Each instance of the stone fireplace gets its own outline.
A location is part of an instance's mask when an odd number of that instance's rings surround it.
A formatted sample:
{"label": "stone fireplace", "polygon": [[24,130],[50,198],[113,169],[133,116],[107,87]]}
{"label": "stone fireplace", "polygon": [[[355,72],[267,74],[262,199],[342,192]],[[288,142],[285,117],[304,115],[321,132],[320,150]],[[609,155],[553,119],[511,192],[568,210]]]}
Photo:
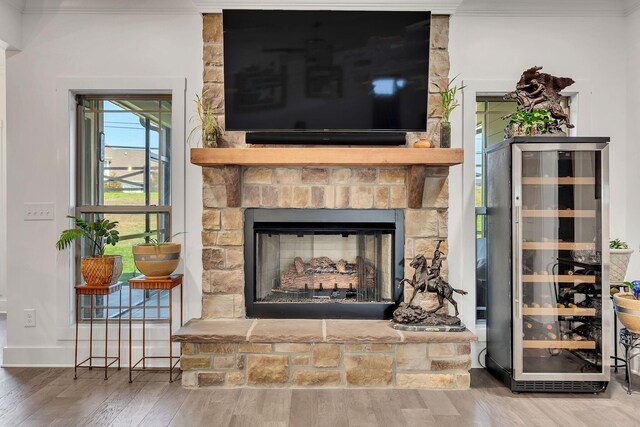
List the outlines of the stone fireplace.
{"label": "stone fireplace", "polygon": [[365,318],[382,319],[389,318],[402,295],[401,289],[394,285],[403,278],[404,225],[404,213],[400,210],[358,209],[258,209],[245,209],[245,297],[247,316],[253,318]]}
{"label": "stone fireplace", "polygon": [[[445,161],[433,166],[413,162],[391,166],[385,157],[376,163],[356,162],[341,159],[312,167],[305,161],[247,165],[222,161],[215,167],[196,162],[203,166],[202,261],[202,319],[193,319],[172,337],[182,344],[183,387],[227,386],[328,387],[396,387],[461,389],[469,387],[470,342],[476,339],[471,333],[420,333],[392,330],[386,320],[403,295],[397,281],[414,273],[408,264],[416,254],[432,254],[438,241],[442,240],[441,251],[448,254],[448,167]],[[220,13],[204,15],[204,77],[203,97],[210,100],[224,123],[222,25]],[[448,47],[448,16],[432,16],[429,81],[446,86],[449,70]],[[387,149],[406,153],[422,135],[438,142],[437,126],[441,116],[436,88],[430,87],[427,128],[425,133],[407,133],[407,146]],[[261,147],[246,145],[244,132],[225,132],[219,145],[223,148],[246,149],[247,156]],[[421,293],[415,301],[427,309],[436,305],[434,296]],[[356,155],[358,149],[352,148],[332,157]],[[360,152],[359,157],[370,159],[370,152]],[[305,147],[296,146],[298,159]],[[447,276],[446,260],[441,273]],[[423,156],[429,151],[414,149]]]}
{"label": "stone fireplace", "polygon": [[[246,318],[246,289],[253,287],[256,283],[246,283],[245,248],[245,210],[260,208],[273,210],[284,209],[280,213],[311,210],[330,212],[359,210],[366,211],[387,211],[390,215],[402,217],[403,229],[395,234],[403,244],[396,253],[403,253],[403,265],[398,266],[397,271],[412,271],[408,265],[415,253],[432,253],[438,240],[445,240],[442,247],[446,254],[448,189],[447,184],[448,168],[427,168],[421,209],[408,209],[408,168],[244,168],[237,178],[229,179],[229,168],[204,168],[203,211],[203,318]],[[240,180],[241,207],[227,208],[230,191],[225,182]],[[432,295],[421,295],[421,304],[428,308],[436,303]],[[304,255],[302,261],[308,264],[312,257]],[[336,283],[335,279],[327,288],[332,288]],[[372,318],[364,313],[359,318]],[[356,261],[354,256],[344,261]],[[388,316],[376,316],[381,319]],[[319,280],[315,287],[319,288]]]}

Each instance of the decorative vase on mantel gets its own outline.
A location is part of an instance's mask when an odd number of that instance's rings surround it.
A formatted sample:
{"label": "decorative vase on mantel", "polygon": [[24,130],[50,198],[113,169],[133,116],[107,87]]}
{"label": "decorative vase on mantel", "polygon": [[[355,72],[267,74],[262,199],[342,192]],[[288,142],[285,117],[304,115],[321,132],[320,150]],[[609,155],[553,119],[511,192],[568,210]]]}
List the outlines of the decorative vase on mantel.
{"label": "decorative vase on mantel", "polygon": [[440,148],[451,148],[451,123],[447,121],[443,121],[440,125]]}
{"label": "decorative vase on mantel", "polygon": [[205,134],[203,146],[205,148],[217,148],[218,146],[218,132],[209,132]]}

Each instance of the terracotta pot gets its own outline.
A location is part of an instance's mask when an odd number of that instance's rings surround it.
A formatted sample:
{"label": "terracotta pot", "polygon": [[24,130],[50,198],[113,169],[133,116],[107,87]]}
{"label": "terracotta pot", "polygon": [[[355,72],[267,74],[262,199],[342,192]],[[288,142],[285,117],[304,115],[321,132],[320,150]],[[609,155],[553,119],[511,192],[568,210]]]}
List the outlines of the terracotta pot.
{"label": "terracotta pot", "polygon": [[158,246],[147,244],[133,245],[134,262],[139,271],[148,278],[165,278],[170,276],[178,266],[180,258],[181,245],[176,243],[165,243]]}
{"label": "terracotta pot", "polygon": [[613,295],[614,307],[620,323],[632,332],[640,334],[640,300],[635,299],[632,293],[622,292]]}
{"label": "terracotta pot", "polygon": [[104,256],[102,257],[87,257],[81,259],[81,273],[87,285],[97,286],[115,284],[122,273],[123,267],[121,256]]}
{"label": "terracotta pot", "polygon": [[633,249],[609,249],[610,253],[610,271],[609,276],[611,285],[620,286],[624,281],[631,254],[633,253]]}
{"label": "terracotta pot", "polygon": [[424,137],[423,137],[418,140],[418,141],[414,143],[413,147],[416,148],[430,148],[432,147],[432,143]]}

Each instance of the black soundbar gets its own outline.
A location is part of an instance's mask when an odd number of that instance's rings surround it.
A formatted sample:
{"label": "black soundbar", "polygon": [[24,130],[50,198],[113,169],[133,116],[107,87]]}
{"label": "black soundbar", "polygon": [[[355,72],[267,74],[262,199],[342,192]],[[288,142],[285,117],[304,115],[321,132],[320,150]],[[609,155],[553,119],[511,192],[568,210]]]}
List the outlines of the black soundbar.
{"label": "black soundbar", "polygon": [[389,146],[406,145],[405,132],[322,132],[293,131],[289,132],[284,131],[280,132],[246,132],[246,144],[289,144],[312,145],[316,144],[325,145],[364,145]]}

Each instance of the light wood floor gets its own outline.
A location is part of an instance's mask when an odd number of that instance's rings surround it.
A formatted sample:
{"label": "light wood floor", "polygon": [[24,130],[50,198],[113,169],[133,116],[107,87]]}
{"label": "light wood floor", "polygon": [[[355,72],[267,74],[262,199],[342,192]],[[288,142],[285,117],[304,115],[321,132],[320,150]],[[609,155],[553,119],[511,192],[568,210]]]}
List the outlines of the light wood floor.
{"label": "light wood floor", "polygon": [[109,425],[120,426],[279,426],[450,426],[637,426],[640,391],[630,396],[621,388],[619,375],[607,392],[600,395],[581,395],[513,394],[482,370],[473,370],[472,389],[467,391],[369,390],[299,390],[254,389],[216,390],[184,390],[177,381],[170,385],[164,376],[148,374],[129,385],[126,370],[114,373],[107,382],[101,378],[101,371],[84,371],[75,382],[72,369],[50,368],[12,368],[0,370],[0,426],[105,426]]}
{"label": "light wood floor", "polygon": [[[218,390],[184,390],[177,381],[169,385],[164,374],[145,374],[129,384],[126,369],[113,372],[108,381],[102,380],[102,370],[82,370],[77,381],[73,381],[73,369],[49,368],[0,368],[0,426],[167,426],[246,426],[250,427],[319,426],[337,427],[348,426],[457,426],[639,426],[640,378],[634,377],[639,391],[629,397],[621,386],[622,374],[615,375],[606,393],[594,395],[513,394],[483,370],[472,370],[471,391],[367,390],[299,390],[254,389]],[[0,344],[4,345],[4,316],[0,315]]]}

